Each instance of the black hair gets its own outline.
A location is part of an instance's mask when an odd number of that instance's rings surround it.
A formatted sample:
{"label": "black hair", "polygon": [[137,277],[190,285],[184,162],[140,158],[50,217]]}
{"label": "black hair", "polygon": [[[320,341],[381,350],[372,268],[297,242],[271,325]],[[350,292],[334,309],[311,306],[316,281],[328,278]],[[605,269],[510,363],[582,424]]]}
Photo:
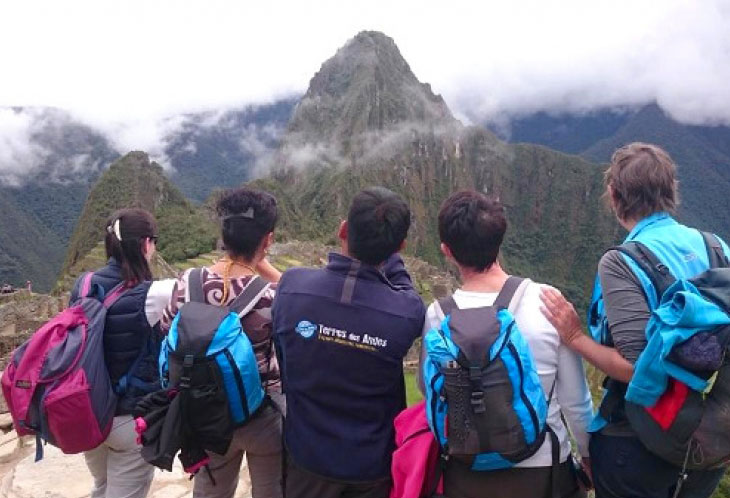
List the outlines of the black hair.
{"label": "black hair", "polygon": [[490,198],[478,192],[465,190],[454,193],[444,201],[440,209],[438,220],[439,235],[441,242],[448,246],[455,260],[462,265],[481,272],[491,267],[496,260],[507,228],[507,222],[504,208],[498,200]]}
{"label": "black hair", "polygon": [[154,216],[146,210],[137,208],[127,208],[116,211],[108,220],[105,229],[105,247],[107,258],[114,258],[121,266],[122,278],[126,285],[131,287],[145,281],[152,280],[152,273],[147,260],[143,252],[143,245],[146,239],[157,238],[157,226]]}
{"label": "black hair", "polygon": [[255,190],[246,187],[224,190],[218,197],[215,209],[221,220],[221,237],[226,251],[232,256],[252,260],[261,242],[266,235],[274,230],[278,216],[276,198],[267,192]]}
{"label": "black hair", "polygon": [[347,220],[348,224],[348,234],[347,239],[349,252],[354,258],[371,265],[377,265],[383,262],[400,248],[407,235],[411,220],[411,214],[408,204],[397,194],[383,187],[370,187],[358,193],[354,198],[350,207]]}

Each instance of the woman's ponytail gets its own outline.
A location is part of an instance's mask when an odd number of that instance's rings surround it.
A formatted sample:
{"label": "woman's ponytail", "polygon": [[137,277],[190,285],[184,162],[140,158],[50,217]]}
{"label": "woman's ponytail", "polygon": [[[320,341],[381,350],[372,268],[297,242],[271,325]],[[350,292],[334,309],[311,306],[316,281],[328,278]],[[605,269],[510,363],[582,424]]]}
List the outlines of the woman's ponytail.
{"label": "woman's ponytail", "polygon": [[143,250],[146,239],[156,238],[157,231],[156,222],[152,214],[142,209],[134,208],[117,210],[111,217],[106,224],[105,245],[107,258],[113,258],[120,264],[122,271],[122,278],[126,285],[130,287],[152,279],[152,274]]}

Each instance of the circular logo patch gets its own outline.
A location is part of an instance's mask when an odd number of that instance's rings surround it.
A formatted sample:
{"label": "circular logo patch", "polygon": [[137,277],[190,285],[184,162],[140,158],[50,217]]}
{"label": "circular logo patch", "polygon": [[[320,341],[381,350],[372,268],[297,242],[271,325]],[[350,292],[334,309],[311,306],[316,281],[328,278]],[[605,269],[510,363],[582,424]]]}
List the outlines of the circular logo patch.
{"label": "circular logo patch", "polygon": [[295,329],[298,334],[307,339],[313,336],[317,329],[317,325],[305,320],[301,320],[297,325]]}

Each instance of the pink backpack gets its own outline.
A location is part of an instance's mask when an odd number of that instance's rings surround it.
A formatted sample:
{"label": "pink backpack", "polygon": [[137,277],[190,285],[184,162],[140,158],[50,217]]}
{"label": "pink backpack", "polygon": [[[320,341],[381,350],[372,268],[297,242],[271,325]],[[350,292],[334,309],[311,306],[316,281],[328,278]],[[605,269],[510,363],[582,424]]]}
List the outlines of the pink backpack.
{"label": "pink backpack", "polygon": [[[426,416],[425,402],[422,401],[402,411],[395,419],[394,423],[396,434],[396,449],[393,454],[392,461],[392,485],[390,498],[421,498],[430,496],[434,491],[441,494],[442,490],[441,475],[438,483],[433,482],[437,479],[436,473],[439,451],[438,444],[429,427]],[[435,491],[433,484],[437,484]]]}
{"label": "pink backpack", "polygon": [[127,290],[122,283],[110,291],[102,302],[92,295],[92,273],[86,273],[81,283],[79,297],[71,306],[57,315],[34,333],[28,340],[14,351],[1,379],[2,391],[9,408],[18,436],[37,435],[37,459],[42,458],[41,439],[55,445],[65,453],[77,453],[90,450],[101,444],[110,432],[116,406],[116,399],[104,360],[103,337],[106,313],[109,307]]}

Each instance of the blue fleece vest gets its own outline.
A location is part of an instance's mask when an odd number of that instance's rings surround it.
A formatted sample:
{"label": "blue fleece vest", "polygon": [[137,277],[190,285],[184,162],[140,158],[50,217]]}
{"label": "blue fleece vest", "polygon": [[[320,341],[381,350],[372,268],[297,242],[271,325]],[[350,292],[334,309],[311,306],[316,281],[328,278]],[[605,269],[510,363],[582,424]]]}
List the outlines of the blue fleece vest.
{"label": "blue fleece vest", "polygon": [[[709,263],[707,251],[702,235],[698,230],[680,224],[667,213],[659,212],[646,217],[635,226],[623,242],[635,241],[640,242],[654,253],[676,279],[688,279],[709,269]],[[604,345],[613,346],[604,307],[600,279],[597,274],[592,299],[588,314],[589,329],[594,339]],[[621,255],[641,283],[650,310],[655,310],[658,306],[656,291],[648,275],[626,254]],[[591,426],[590,431],[598,431],[607,423],[598,413]],[[725,254],[729,253],[727,245],[721,241]]]}
{"label": "blue fleece vest", "polygon": [[405,391],[402,362],[413,342],[422,332],[425,310],[400,257],[394,255],[379,269],[333,252],[325,269],[296,268],[286,271],[279,282],[272,312],[275,342],[280,359],[282,382],[287,401],[287,414],[284,433],[288,456],[300,467],[326,478],[350,482],[376,481],[390,476],[391,455],[395,447],[394,418],[405,406]]}

